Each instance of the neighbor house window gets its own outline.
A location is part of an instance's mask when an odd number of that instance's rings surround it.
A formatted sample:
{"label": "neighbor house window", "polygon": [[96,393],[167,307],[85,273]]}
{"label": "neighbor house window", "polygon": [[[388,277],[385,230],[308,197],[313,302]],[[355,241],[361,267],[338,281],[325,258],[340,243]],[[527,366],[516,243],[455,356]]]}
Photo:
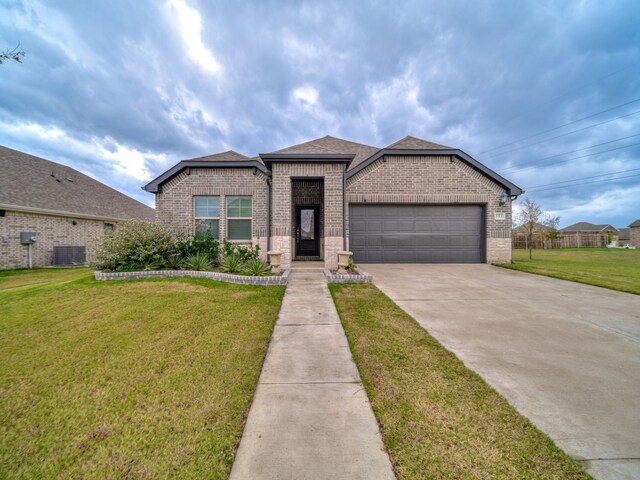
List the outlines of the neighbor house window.
{"label": "neighbor house window", "polygon": [[201,235],[205,235],[209,233],[215,238],[219,238],[220,200],[218,196],[199,196],[195,198],[195,222],[196,234]]}
{"label": "neighbor house window", "polygon": [[231,240],[251,240],[252,226],[252,197],[248,196],[229,196],[227,199],[227,238]]}
{"label": "neighbor house window", "polygon": [[104,233],[108,233],[113,232],[114,228],[114,224],[110,223],[104,223]]}

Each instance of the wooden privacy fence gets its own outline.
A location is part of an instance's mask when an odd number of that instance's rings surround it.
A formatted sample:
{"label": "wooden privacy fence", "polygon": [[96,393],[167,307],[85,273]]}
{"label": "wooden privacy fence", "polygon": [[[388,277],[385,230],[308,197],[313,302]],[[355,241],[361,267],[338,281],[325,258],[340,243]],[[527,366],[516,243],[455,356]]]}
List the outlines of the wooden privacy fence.
{"label": "wooden privacy fence", "polygon": [[[586,234],[567,234],[555,239],[548,239],[542,236],[535,236],[532,240],[532,248],[538,249],[573,248],[584,248],[607,247],[608,241],[608,236],[606,233],[602,234]],[[512,247],[518,249],[529,249],[529,242],[524,234],[516,234],[512,236]]]}

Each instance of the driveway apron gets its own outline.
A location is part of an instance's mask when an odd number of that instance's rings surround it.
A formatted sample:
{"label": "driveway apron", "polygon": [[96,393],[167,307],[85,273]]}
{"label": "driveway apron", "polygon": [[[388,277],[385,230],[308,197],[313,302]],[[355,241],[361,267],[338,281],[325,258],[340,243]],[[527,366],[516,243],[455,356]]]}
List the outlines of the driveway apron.
{"label": "driveway apron", "polygon": [[385,451],[377,423],[351,354],[345,334],[326,284],[323,271],[297,271],[291,273],[288,285],[231,474],[231,480],[281,479],[395,479],[389,457]]}
{"label": "driveway apron", "polygon": [[585,466],[588,472],[598,479],[640,479],[640,296],[486,265],[364,265],[364,269],[373,275],[375,284],[469,367],[478,373],[571,456]]}

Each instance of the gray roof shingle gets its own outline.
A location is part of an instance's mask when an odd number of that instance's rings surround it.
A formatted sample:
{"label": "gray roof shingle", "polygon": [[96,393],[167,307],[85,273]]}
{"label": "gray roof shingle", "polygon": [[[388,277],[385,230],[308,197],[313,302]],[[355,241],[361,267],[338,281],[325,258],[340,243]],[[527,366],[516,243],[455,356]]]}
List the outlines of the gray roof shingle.
{"label": "gray roof shingle", "polygon": [[639,227],[640,227],[640,219],[639,219],[635,221],[628,226],[632,228]]}
{"label": "gray roof shingle", "polygon": [[435,143],[411,136],[407,136],[402,139],[384,148],[391,149],[420,150],[436,150],[440,149],[447,150],[454,149],[454,147],[445,146],[440,144]]}
{"label": "gray roof shingle", "polygon": [[323,153],[330,154],[354,154],[355,156],[350,165],[351,169],[373,155],[380,150],[379,148],[350,141],[330,136],[323,137],[275,151],[269,153],[275,153],[294,154],[292,153],[305,154]]}
{"label": "gray roof shingle", "polygon": [[598,232],[605,231],[606,229],[614,231],[618,230],[610,224],[592,224],[588,222],[579,222],[577,223],[560,229],[561,232]]}
{"label": "gray roof shingle", "polygon": [[2,146],[0,146],[0,204],[26,208],[42,209],[97,217],[107,219],[126,219],[155,220],[155,210],[90,177],[70,167]]}

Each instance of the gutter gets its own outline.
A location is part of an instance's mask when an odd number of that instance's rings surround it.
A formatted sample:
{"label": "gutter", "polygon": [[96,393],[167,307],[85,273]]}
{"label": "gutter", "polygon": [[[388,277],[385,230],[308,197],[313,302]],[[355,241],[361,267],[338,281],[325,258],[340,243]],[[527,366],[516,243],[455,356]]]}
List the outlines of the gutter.
{"label": "gutter", "polygon": [[[23,213],[30,213],[54,216],[68,217],[73,218],[114,222],[124,221],[134,219],[142,219],[139,217],[130,217],[126,218],[122,217],[114,217],[102,216],[63,211],[32,207],[26,207],[8,204],[0,204],[0,209],[9,211],[13,211]],[[150,222],[154,220],[146,220]]]}

